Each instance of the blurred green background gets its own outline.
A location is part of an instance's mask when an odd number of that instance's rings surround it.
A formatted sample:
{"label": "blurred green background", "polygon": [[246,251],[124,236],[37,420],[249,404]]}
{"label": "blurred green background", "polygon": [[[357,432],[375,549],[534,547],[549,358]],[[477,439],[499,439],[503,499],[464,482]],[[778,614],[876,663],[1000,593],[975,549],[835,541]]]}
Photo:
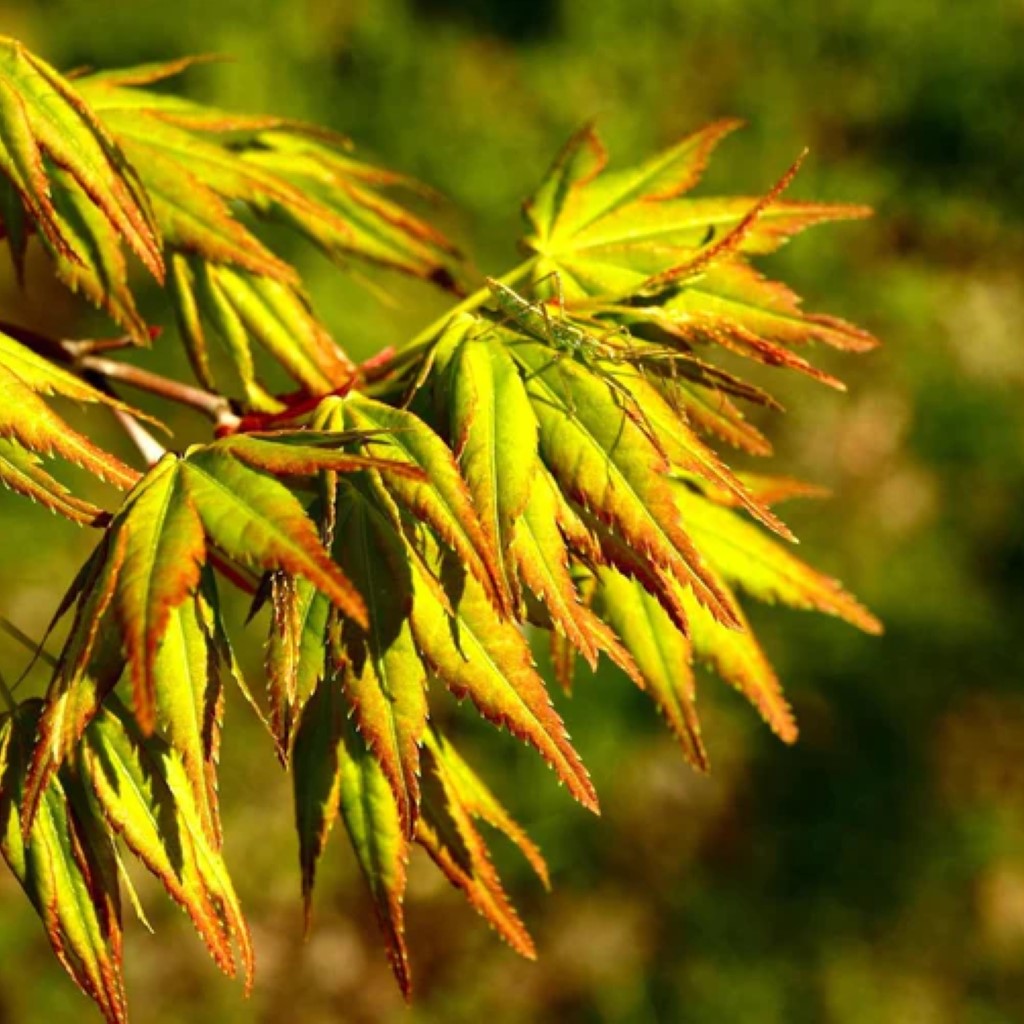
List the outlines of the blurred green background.
{"label": "blurred green background", "polygon": [[[312,938],[303,944],[288,786],[244,708],[232,708],[222,766],[228,857],[255,930],[260,973],[250,1001],[210,965],[182,914],[143,884],[156,935],[128,925],[128,985],[137,1022],[508,1024],[531,1021],[726,1024],[994,1024],[1024,1020],[1024,342],[1024,130],[1024,6],[1015,2],[698,0],[305,0],[187,0],[145,5],[106,0],[0,3],[0,26],[60,67],[121,65],[214,50],[234,60],[192,71],[181,87],[200,99],[321,121],[354,137],[363,155],[425,179],[452,200],[434,213],[489,272],[514,263],[519,206],[570,131],[595,116],[619,160],[634,159],[721,115],[741,115],[750,126],[723,146],[703,190],[763,191],[807,144],[812,152],[793,194],[874,204],[874,221],[821,229],[797,240],[768,264],[817,308],[848,317],[879,334],[885,348],[865,358],[821,357],[851,385],[845,397],[803,381],[779,382],[790,412],[768,425],[780,452],[774,467],[832,487],[832,501],[787,510],[809,559],[848,583],[887,623],[881,640],[812,616],[770,610],[755,617],[803,727],[797,747],[781,747],[735,694],[708,680],[700,695],[713,775],[693,775],[645,700],[610,673],[582,679],[565,715],[602,796],[604,818],[590,819],[509,739],[465,725],[467,748],[550,857],[556,889],[546,897],[502,847],[507,882],[540,946],[539,963],[519,962],[420,859],[413,862],[408,918],[418,998],[407,1011],[392,982],[350,854],[336,835],[324,864]],[[8,495],[0,498],[1,611],[38,635],[93,538]],[[7,873],[0,878],[0,1023],[96,1020],[53,961],[38,923]],[[300,256],[319,307],[344,343],[360,356],[407,337],[444,307],[425,287],[374,274],[368,290],[308,253]],[[104,325],[49,284],[40,265],[23,296],[3,277],[4,317],[79,335]],[[25,654],[3,640],[0,669],[16,676]],[[148,363],[172,360],[169,336]]]}

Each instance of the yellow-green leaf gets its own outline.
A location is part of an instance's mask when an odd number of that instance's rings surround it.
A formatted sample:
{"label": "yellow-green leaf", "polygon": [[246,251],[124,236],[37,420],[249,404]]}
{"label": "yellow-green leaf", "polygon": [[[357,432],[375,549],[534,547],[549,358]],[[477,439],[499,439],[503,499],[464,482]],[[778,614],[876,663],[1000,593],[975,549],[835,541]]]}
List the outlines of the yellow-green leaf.
{"label": "yellow-green leaf", "polygon": [[699,600],[728,623],[731,614],[703,567],[701,556],[688,534],[672,496],[668,462],[622,400],[616,389],[571,358],[553,359],[546,347],[522,342],[512,350],[529,375],[527,386],[540,427],[541,455],[566,495],[586,507],[595,517],[614,528],[643,560],[694,590]]}
{"label": "yellow-green leaf", "polygon": [[0,482],[11,490],[43,505],[52,511],[78,523],[85,524],[93,523],[103,514],[101,509],[86,500],[75,497],[68,489],[43,469],[41,460],[12,440],[0,437]]}
{"label": "yellow-green leaf", "polygon": [[115,853],[110,836],[90,820],[91,809],[75,780],[50,777],[41,796],[39,810],[28,836],[22,835],[20,803],[40,704],[35,701],[21,705],[14,714],[0,718],[0,851],[42,920],[50,943],[59,961],[83,992],[94,1000],[108,1024],[127,1024],[127,1004],[121,968],[121,920]]}
{"label": "yellow-green leaf", "polygon": [[[448,759],[455,755],[439,741],[430,746],[432,770],[425,775],[423,813],[417,825],[417,841],[428,853],[451,883],[462,890],[469,902],[516,952],[530,960],[537,956],[534,943],[507,896],[491,859],[485,842],[474,822],[473,805],[463,797],[467,788],[470,801],[482,792],[496,804],[461,761],[462,775],[458,778],[448,767]],[[540,856],[531,843],[527,848],[534,859]],[[506,815],[500,819],[505,823],[517,828]],[[516,838],[525,839],[519,832]]]}
{"label": "yellow-green leaf", "polygon": [[[496,609],[507,612],[509,601],[496,550],[482,526],[470,491],[449,448],[425,423],[409,411],[394,408],[354,392],[343,403],[344,424],[365,431],[386,431],[370,441],[370,450],[382,458],[405,463],[419,471],[420,478],[385,477],[383,482],[389,494],[417,518],[428,523],[444,543],[454,550],[487,593]],[[323,417],[332,415],[332,401],[328,399],[317,413],[317,423],[327,422]]]}
{"label": "yellow-green leaf", "polygon": [[877,619],[834,580],[813,570],[734,511],[716,505],[679,483],[675,489],[675,498],[688,526],[714,569],[726,581],[762,601],[783,603],[797,608],[811,609],[837,616],[870,633],[880,633],[881,626]]}
{"label": "yellow-green leaf", "polygon": [[384,934],[389,961],[404,995],[408,998],[411,993],[411,979],[404,930],[403,904],[407,879],[409,844],[392,788],[379,763],[351,723],[343,722],[338,748],[340,800],[341,813],[359,864],[372,894],[379,923]]}
{"label": "yellow-green leaf", "polygon": [[138,732],[127,710],[103,710],[86,731],[83,758],[91,782],[109,826],[162,883],[170,896],[187,912],[217,965],[231,977],[241,968],[248,989],[252,983],[253,961],[251,938],[225,864],[217,846],[208,836],[200,809],[196,806],[185,767],[179,755],[159,736],[146,737]]}
{"label": "yellow-green leaf", "polygon": [[405,544],[365,491],[341,481],[338,485],[334,551],[340,565],[366,599],[368,624],[365,630],[353,623],[342,626],[339,659],[344,665],[342,677],[353,720],[392,786],[403,827],[411,838],[419,808],[420,747],[427,722],[426,671],[416,649],[409,621],[412,602],[412,584]]}
{"label": "yellow-green leaf", "polygon": [[115,232],[138,256],[156,278],[162,279],[163,267],[158,240],[144,198],[118,147],[73,85],[15,40],[0,36],[0,171],[12,181],[29,216],[56,252],[86,265],[93,254],[78,248],[53,200],[53,191],[61,187],[48,172],[48,165],[62,168],[102,214]]}
{"label": "yellow-green leaf", "polygon": [[497,553],[505,579],[505,590],[514,595],[519,588],[511,553],[513,525],[527,507],[538,466],[538,424],[516,363],[503,346],[484,340],[465,340],[457,347],[448,364],[450,379],[450,437],[463,476],[468,485],[492,553]]}
{"label": "yellow-green leaf", "polygon": [[[606,567],[597,570],[596,607],[621,639],[639,670],[644,688],[656,703],[681,744],[686,760],[701,771],[707,771],[709,766],[695,705],[696,691],[691,663],[692,655],[689,641],[678,629],[659,602],[639,584]],[[735,632],[721,627],[721,634],[730,635]]]}
{"label": "yellow-green leaf", "polygon": [[548,762],[576,799],[589,809],[597,810],[597,797],[587,773],[554,707],[541,677],[537,674],[528,644],[515,623],[497,619],[483,591],[472,576],[460,571],[447,560],[442,572],[444,587],[440,595],[423,566],[413,562],[414,597],[411,622],[418,649],[432,670],[459,698],[469,697],[483,716],[534,746]]}
{"label": "yellow-green leaf", "polygon": [[138,473],[112,455],[99,448],[88,438],[75,430],[45,403],[41,396],[58,395],[80,402],[101,403],[127,411],[127,407],[106,397],[95,389],[8,336],[0,332],[0,438],[10,438],[29,451],[44,456],[58,455],[121,489],[129,489],[138,480]]}

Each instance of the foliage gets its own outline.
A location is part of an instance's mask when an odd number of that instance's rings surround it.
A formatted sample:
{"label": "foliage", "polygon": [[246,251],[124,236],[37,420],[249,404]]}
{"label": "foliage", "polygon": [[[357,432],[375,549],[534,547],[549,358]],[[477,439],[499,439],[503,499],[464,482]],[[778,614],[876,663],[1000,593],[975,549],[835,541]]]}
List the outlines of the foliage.
{"label": "foliage", "polygon": [[[711,446],[717,440],[756,456],[772,450],[741,407],[775,407],[772,396],[740,376],[738,356],[838,385],[803,356],[810,342],[861,352],[874,341],[839,319],[803,312],[794,294],[750,265],[813,223],[865,215],[864,208],[783,200],[799,161],[763,197],[691,198],[713,146],[736,124],[718,122],[633,169],[607,172],[604,147],[590,126],[569,141],[525,207],[527,260],[500,278],[481,277],[437,230],[384,194],[416,183],[356,161],[346,141],[310,125],[208,108],[150,88],[191,61],[65,78],[11,39],[0,46],[0,161],[4,231],[19,271],[35,234],[60,280],[106,311],[126,335],[113,341],[56,341],[10,325],[0,340],[0,367],[7,400],[0,414],[0,473],[8,487],[100,532],[100,541],[53,618],[71,621],[45,700],[10,701],[0,753],[3,854],[40,914],[59,959],[110,1022],[127,1019],[121,972],[121,847],[131,850],[185,909],[220,967],[252,977],[251,942],[222,855],[216,776],[226,677],[240,686],[293,778],[303,891],[308,915],[317,865],[339,816],[371,891],[392,966],[404,993],[411,985],[402,911],[410,846],[418,843],[514,950],[533,957],[535,947],[502,888],[478,820],[507,833],[546,883],[543,858],[454,747],[438,692],[443,687],[536,749],[581,805],[597,810],[597,795],[533,660],[526,626],[549,634],[562,687],[571,688],[578,654],[593,668],[602,653],[650,695],[696,769],[709,767],[696,712],[695,663],[705,663],[747,696],[782,740],[793,742],[797,727],[736,594],[827,612],[874,633],[878,622],[838,585],[797,560],[784,545],[794,539],[771,506],[809,490],[794,480],[733,472]],[[315,315],[297,273],[272,244],[282,230],[297,233],[343,267],[364,260],[431,282],[462,300],[405,346],[356,365]],[[153,340],[128,272],[131,253],[165,290],[200,388],[146,373],[116,355]],[[188,405],[210,417],[216,437],[179,453],[163,451],[116,392],[118,381]],[[269,609],[265,690],[243,680],[224,623],[217,589],[225,583],[253,594],[253,613]],[[52,395],[111,407],[150,465],[140,473],[69,426],[46,401]],[[46,468],[57,456],[128,492],[108,510],[75,495]],[[274,365],[293,378],[296,391],[275,395],[262,379]]]}

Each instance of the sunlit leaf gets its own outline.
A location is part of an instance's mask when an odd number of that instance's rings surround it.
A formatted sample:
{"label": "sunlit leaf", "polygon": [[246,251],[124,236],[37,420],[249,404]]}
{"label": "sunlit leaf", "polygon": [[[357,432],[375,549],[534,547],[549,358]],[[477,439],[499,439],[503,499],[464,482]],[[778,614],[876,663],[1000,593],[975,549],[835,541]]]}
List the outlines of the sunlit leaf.
{"label": "sunlit leaf", "polygon": [[[534,274],[538,279],[556,270],[568,297],[618,296],[628,294],[649,279],[691,260],[701,249],[721,240],[738,226],[758,200],[741,198],[694,199],[684,195],[698,182],[716,142],[739,125],[734,121],[723,121],[711,125],[634,168],[606,173],[606,151],[591,126],[581,131],[569,142],[526,207],[531,232],[525,242],[540,257]],[[771,251],[793,233],[820,221],[864,216],[870,211],[858,206],[777,202],[763,213],[744,239],[740,250],[756,254]]]}
{"label": "sunlit leaf", "polygon": [[516,593],[517,577],[510,561],[513,526],[526,509],[538,466],[538,424],[516,364],[505,347],[482,340],[466,340],[460,343],[447,364],[451,382],[451,413],[450,434],[462,475],[468,484],[492,552],[499,553],[507,591]]}
{"label": "sunlit leaf", "polygon": [[709,767],[695,705],[695,683],[691,666],[692,655],[689,641],[678,629],[662,606],[639,584],[605,568],[598,571],[597,606],[617,633],[635,661],[644,686],[658,706],[672,730],[679,739],[687,760],[700,770],[706,771]]}
{"label": "sunlit leaf", "polygon": [[276,411],[281,405],[271,398],[258,379],[252,347],[254,342],[263,347],[296,381],[312,394],[324,395],[351,382],[353,367],[312,312],[306,299],[297,289],[272,277],[216,264],[194,256],[172,255],[171,274],[181,332],[197,375],[207,387],[217,387],[211,368],[207,334],[211,328],[224,347],[238,375],[247,405],[259,411]]}
{"label": "sunlit leaf", "polygon": [[12,440],[0,437],[0,481],[11,490],[35,501],[73,521],[85,524],[94,522],[102,513],[99,508],[87,501],[76,497],[63,485],[43,469],[41,460]]}
{"label": "sunlit leaf", "polygon": [[143,736],[126,710],[105,711],[93,721],[85,736],[83,755],[93,787],[109,826],[162,883],[170,896],[187,912],[218,966],[231,977],[241,968],[247,987],[251,986],[253,967],[252,939],[217,844],[210,839],[202,813],[193,800],[186,767],[174,749],[158,736]]}
{"label": "sunlit leaf", "polygon": [[0,719],[0,850],[43,922],[50,943],[58,959],[79,987],[96,1002],[108,1024],[126,1024],[128,1019],[121,965],[122,935],[117,871],[113,842],[109,834],[89,821],[90,808],[77,781],[52,778],[47,784],[32,828],[27,836],[22,835],[20,806],[36,721],[40,711],[39,702],[29,702]]}
{"label": "sunlit leaf", "polygon": [[223,342],[239,377],[247,405],[259,411],[275,411],[275,403],[259,383],[252,348],[254,343],[265,349],[312,395],[324,394],[351,383],[354,369],[310,308],[294,268],[258,237],[244,211],[295,229],[336,261],[355,257],[451,286],[458,271],[455,251],[439,231],[380,193],[380,189],[414,185],[401,176],[360,163],[345,151],[346,143],[328,133],[279,118],[234,114],[138,87],[184,70],[190,62],[181,62],[80,77],[76,84],[122,147],[146,190],[167,251],[178,317],[197,375],[213,387],[207,335],[212,332]]}
{"label": "sunlit leaf", "polygon": [[137,472],[72,428],[43,400],[43,396],[58,396],[85,403],[101,403],[125,410],[124,404],[112,400],[97,390],[5,334],[0,333],[0,437],[14,440],[23,448],[37,455],[58,456],[123,489],[131,487],[138,478]]}
{"label": "sunlit leaf", "polygon": [[508,600],[501,572],[497,565],[496,549],[482,526],[470,491],[451,452],[438,435],[411,412],[368,399],[356,392],[342,403],[332,400],[322,403],[315,419],[316,425],[343,425],[357,430],[382,432],[373,438],[369,451],[382,458],[408,465],[420,474],[407,477],[393,476],[382,481],[388,493],[415,517],[429,524],[440,538],[454,550],[483,587],[498,610],[506,610]]}
{"label": "sunlit leaf", "polygon": [[614,388],[568,359],[554,362],[542,346],[521,344],[513,350],[529,376],[528,387],[540,429],[541,453],[564,492],[616,530],[643,558],[694,590],[699,600],[727,622],[731,615],[704,572],[702,561],[673,503],[668,477],[669,465],[648,434],[620,404]]}
{"label": "sunlit leaf", "polygon": [[518,845],[547,884],[547,869],[539,852],[465,763],[444,740],[435,736],[428,744],[431,769],[424,781],[424,806],[416,837],[451,883],[462,890],[470,903],[514,950],[530,960],[536,958],[535,946],[504,890],[483,838],[473,819],[481,818],[503,831]]}
{"label": "sunlit leaf", "polygon": [[[126,665],[132,686],[134,712],[144,732],[153,731],[160,709],[176,718],[171,741],[178,740],[212,835],[217,833],[213,806],[202,798],[201,778],[216,754],[217,683],[200,664],[203,646],[211,659],[222,646],[215,635],[221,630],[208,597],[195,596],[212,546],[242,565],[258,571],[279,570],[307,579],[345,614],[366,625],[365,601],[321,545],[316,529],[296,497],[274,475],[307,475],[327,469],[341,472],[374,468],[407,475],[411,469],[329,448],[290,444],[285,434],[279,442],[251,437],[233,437],[192,449],[182,458],[169,454],[143,478],[117,514],[69,600],[75,604],[74,621],[52,681],[32,773],[34,796],[69,754]],[[178,628],[190,631],[190,638],[177,657],[161,653],[170,622],[175,615]],[[180,674],[186,670],[186,654],[194,674],[191,714],[198,717],[189,725],[183,714]],[[26,802],[26,828],[36,808],[33,799]]]}
{"label": "sunlit leaf", "polygon": [[440,595],[425,570],[414,564],[412,626],[419,650],[434,673],[459,697],[469,697],[482,715],[534,746],[553,768],[572,793],[586,808],[597,809],[597,798],[588,775],[535,668],[528,644],[515,624],[497,619],[483,592],[473,578],[446,560],[442,569],[444,588]]}
{"label": "sunlit leaf", "polygon": [[116,236],[132,249],[156,278],[162,279],[163,267],[159,244],[145,199],[115,142],[71,83],[14,39],[2,37],[0,47],[0,170],[13,184],[29,217],[54,253],[88,267],[93,264],[93,255],[68,228],[65,214],[54,200],[64,188],[61,179],[54,180],[52,168],[60,168],[76,189],[86,196]]}
{"label": "sunlit leaf", "polygon": [[412,584],[405,546],[387,518],[357,486],[341,482],[338,488],[335,551],[337,560],[367,602],[368,629],[353,623],[343,625],[337,661],[344,665],[342,680],[354,723],[378,761],[393,790],[403,825],[408,835],[412,833],[419,803],[419,749],[427,724],[426,670],[418,653],[409,621],[413,597]]}
{"label": "sunlit leaf", "polygon": [[340,810],[358,862],[372,894],[379,923],[384,934],[389,961],[404,994],[408,997],[412,991],[405,935],[403,904],[407,879],[409,844],[392,788],[379,763],[351,723],[342,722],[338,747]]}
{"label": "sunlit leaf", "polygon": [[840,586],[838,582],[813,570],[752,524],[743,520],[736,512],[717,506],[682,485],[675,487],[675,497],[682,513],[713,567],[725,580],[762,601],[787,604],[792,607],[815,610],[837,616],[870,633],[878,633],[882,629],[878,620]]}
{"label": "sunlit leaf", "polygon": [[594,669],[600,652],[605,651],[614,662],[634,679],[639,679],[638,671],[628,651],[623,648],[606,622],[593,613],[581,597],[570,569],[570,556],[565,535],[571,531],[572,510],[559,497],[557,489],[546,470],[542,469],[531,491],[529,501],[522,515],[516,522],[512,550],[518,572],[529,590],[543,603],[553,625]]}
{"label": "sunlit leaf", "polygon": [[270,579],[273,623],[268,642],[266,663],[270,703],[270,724],[282,752],[287,751],[302,708],[312,695],[325,671],[327,645],[326,640],[331,607],[329,599],[308,580],[283,573],[274,573]]}

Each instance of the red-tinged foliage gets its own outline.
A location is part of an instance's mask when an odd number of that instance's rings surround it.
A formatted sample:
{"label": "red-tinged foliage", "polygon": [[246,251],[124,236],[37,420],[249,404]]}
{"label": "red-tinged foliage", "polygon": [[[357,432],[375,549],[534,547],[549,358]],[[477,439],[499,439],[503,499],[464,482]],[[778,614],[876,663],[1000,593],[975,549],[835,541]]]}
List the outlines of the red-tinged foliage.
{"label": "red-tinged foliage", "polygon": [[[800,160],[760,197],[692,198],[713,149],[738,123],[716,122],[635,167],[609,172],[607,153],[592,125],[572,137],[526,206],[528,261],[483,285],[409,343],[354,365],[310,306],[299,275],[260,226],[265,222],[296,233],[343,267],[357,259],[464,294],[469,271],[448,239],[385,193],[422,188],[397,174],[358,162],[337,134],[275,117],[216,110],[148,87],[200,62],[194,58],[66,79],[12,40],[0,40],[0,224],[20,273],[30,235],[38,236],[58,278],[107,312],[127,335],[117,342],[60,342],[15,327],[0,335],[0,483],[102,534],[53,619],[72,619],[44,701],[23,700],[0,720],[0,849],[39,913],[57,957],[110,1024],[127,1022],[121,967],[119,846],[133,852],[188,915],[219,967],[252,983],[252,943],[224,858],[216,776],[227,682],[232,678],[269,731],[273,750],[292,775],[303,901],[309,927],[316,870],[339,817],[373,899],[388,958],[405,996],[413,990],[403,913],[410,848],[416,842],[514,951],[531,958],[537,950],[500,880],[478,822],[504,833],[548,886],[543,856],[454,748],[435,704],[449,692],[536,750],[581,805],[596,812],[598,796],[532,656],[530,629],[550,634],[557,682],[570,691],[578,655],[594,670],[603,654],[650,697],[695,769],[710,770],[696,708],[703,664],[745,695],[783,742],[796,740],[796,722],[737,595],[833,614],[870,633],[880,623],[846,591],[790,554],[791,533],[771,506],[819,490],[785,477],[731,471],[715,442],[766,457],[771,442],[743,416],[747,405],[779,409],[770,393],[715,363],[719,350],[841,387],[811,361],[811,343],[859,353],[876,342],[858,327],[801,309],[797,296],[749,263],[819,221],[863,217],[864,208],[782,200]],[[126,255],[133,252],[160,282],[200,388],[140,370],[120,355],[130,345],[168,344],[140,316]],[[265,688],[250,688],[239,671],[217,599],[224,579],[270,607]],[[113,389],[133,385],[197,410],[212,419],[212,442],[165,453]],[[133,468],[63,421],[49,399],[100,405],[118,418],[147,465]],[[105,508],[73,493],[42,462],[56,456],[127,492]],[[263,381],[268,366],[292,377],[296,391],[274,395]],[[215,338],[228,359],[210,358]]]}

